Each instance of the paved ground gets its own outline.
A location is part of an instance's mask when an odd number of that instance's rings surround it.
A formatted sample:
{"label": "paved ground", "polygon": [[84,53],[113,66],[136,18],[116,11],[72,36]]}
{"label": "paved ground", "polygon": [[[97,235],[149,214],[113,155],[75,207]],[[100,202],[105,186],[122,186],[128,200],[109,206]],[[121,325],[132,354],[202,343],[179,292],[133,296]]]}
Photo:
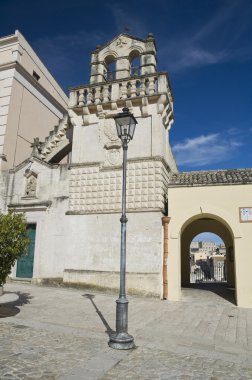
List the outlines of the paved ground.
{"label": "paved ground", "polygon": [[5,291],[19,295],[19,300],[13,303],[0,305],[0,380],[25,379],[29,380],[38,379],[80,380],[145,379],[200,379],[204,380],[239,379],[252,379],[252,310],[238,308],[224,298],[232,299],[230,289],[223,292],[218,287],[213,290],[184,289],[182,302],[170,302],[147,298],[129,297],[129,331],[135,338],[137,348],[130,351],[116,351],[107,346],[108,336],[114,327],[115,319],[115,303],[116,295],[86,292],[82,290],[58,288],[41,287],[18,283],[10,283],[5,286]]}

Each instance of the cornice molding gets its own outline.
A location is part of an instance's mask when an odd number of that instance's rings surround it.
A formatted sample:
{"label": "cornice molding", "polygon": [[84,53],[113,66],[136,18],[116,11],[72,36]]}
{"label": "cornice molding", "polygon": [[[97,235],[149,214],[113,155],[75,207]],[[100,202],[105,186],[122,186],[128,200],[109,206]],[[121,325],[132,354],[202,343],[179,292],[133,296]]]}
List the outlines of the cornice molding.
{"label": "cornice molding", "polygon": [[[55,109],[55,111],[53,111],[59,115],[56,115],[62,119],[63,115],[67,113],[67,109],[62,106],[40,83],[18,62],[16,61],[14,62],[9,62],[4,64],[0,66],[0,71],[4,71],[14,69],[14,76],[12,76],[29,90],[31,90],[25,81],[25,80],[29,82],[30,86],[31,86],[36,90],[38,91],[40,95],[44,97]],[[43,102],[43,99],[40,99],[44,104],[49,107],[48,104],[45,104],[47,102]],[[22,78],[21,78],[16,74],[18,73]],[[24,80],[21,79],[23,78]]]}
{"label": "cornice molding", "polygon": [[16,209],[14,210],[18,212],[37,211],[46,211],[52,204],[52,202],[48,200],[49,201],[32,202],[26,203],[22,202],[18,203],[11,203],[6,206],[10,209]]}
{"label": "cornice molding", "polygon": [[23,168],[28,164],[31,163],[36,162],[41,165],[51,169],[56,169],[61,165],[57,164],[51,164],[44,161],[36,157],[32,157],[34,156],[28,158],[14,168],[13,169],[9,169],[9,173],[12,174],[16,173],[17,172]]}

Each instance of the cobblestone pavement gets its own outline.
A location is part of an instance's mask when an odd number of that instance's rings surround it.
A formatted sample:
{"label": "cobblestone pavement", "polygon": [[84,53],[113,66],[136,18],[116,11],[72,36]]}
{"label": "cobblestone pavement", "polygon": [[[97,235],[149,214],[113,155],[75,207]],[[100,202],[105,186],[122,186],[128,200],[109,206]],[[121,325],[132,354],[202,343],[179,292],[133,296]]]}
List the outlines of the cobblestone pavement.
{"label": "cobblestone pavement", "polygon": [[244,368],[243,366],[218,359],[211,359],[197,356],[176,354],[158,350],[142,349],[138,349],[135,353],[130,355],[124,360],[119,363],[106,373],[101,379],[104,380],[112,380],[117,379],[123,380],[127,379],[152,380],[172,380],[181,379],[215,380],[228,379],[233,380],[244,379],[252,379],[252,366],[249,368]]}
{"label": "cobblestone pavement", "polygon": [[[63,333],[59,334],[50,332],[46,330],[30,328],[24,325],[12,324],[6,324],[0,323],[1,339],[4,344],[0,350],[1,365],[0,374],[0,379],[54,379],[58,375],[64,374],[69,368],[81,365],[91,357],[99,352],[101,342],[88,338],[74,336],[70,336]],[[91,345],[93,346],[92,352],[88,349]]]}
{"label": "cobblestone pavement", "polygon": [[107,346],[108,336],[115,324],[115,303],[116,295],[96,293],[88,294],[83,290],[43,287],[18,283],[6,284],[5,291],[18,294],[19,300],[13,303],[0,305],[0,380],[26,379],[57,380],[136,379],[196,379],[209,380],[236,379],[252,379],[252,310],[238,308],[224,298],[220,292],[207,291],[195,289],[184,289],[182,302],[167,302],[149,298],[129,297],[129,331],[135,338],[137,349],[128,351],[119,351],[111,349]]}

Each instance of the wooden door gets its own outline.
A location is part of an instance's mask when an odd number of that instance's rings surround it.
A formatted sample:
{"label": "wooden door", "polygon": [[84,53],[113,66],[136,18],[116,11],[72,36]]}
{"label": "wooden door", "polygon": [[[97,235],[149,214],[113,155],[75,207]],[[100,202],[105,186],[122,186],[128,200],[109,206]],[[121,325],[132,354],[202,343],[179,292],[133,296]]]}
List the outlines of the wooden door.
{"label": "wooden door", "polygon": [[17,262],[17,266],[16,277],[25,278],[32,278],[33,274],[34,251],[35,248],[36,224],[29,224],[27,227],[28,233],[30,240],[30,241],[29,245],[25,254],[19,258]]}

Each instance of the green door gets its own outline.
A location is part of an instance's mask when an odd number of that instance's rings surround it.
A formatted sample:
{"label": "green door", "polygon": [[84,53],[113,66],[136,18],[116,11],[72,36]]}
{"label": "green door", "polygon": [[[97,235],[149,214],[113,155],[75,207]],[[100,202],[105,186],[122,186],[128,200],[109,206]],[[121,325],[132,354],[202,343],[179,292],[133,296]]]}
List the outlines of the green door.
{"label": "green door", "polygon": [[16,277],[27,278],[32,278],[33,274],[34,251],[35,245],[36,225],[34,224],[29,224],[27,227],[28,233],[30,240],[29,246],[28,246],[26,254],[25,254],[19,258],[17,262],[17,266]]}

